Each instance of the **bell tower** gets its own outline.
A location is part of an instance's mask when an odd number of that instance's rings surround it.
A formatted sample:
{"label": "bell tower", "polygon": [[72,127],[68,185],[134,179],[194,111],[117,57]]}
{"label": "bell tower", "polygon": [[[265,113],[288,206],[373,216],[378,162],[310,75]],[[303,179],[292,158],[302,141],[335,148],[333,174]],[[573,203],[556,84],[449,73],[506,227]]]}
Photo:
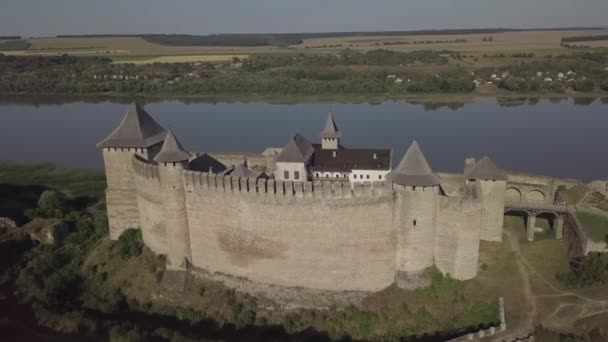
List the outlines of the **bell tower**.
{"label": "bell tower", "polygon": [[339,131],[331,113],[329,113],[324,130],[321,132],[322,146],[322,150],[337,150],[340,145],[341,132]]}

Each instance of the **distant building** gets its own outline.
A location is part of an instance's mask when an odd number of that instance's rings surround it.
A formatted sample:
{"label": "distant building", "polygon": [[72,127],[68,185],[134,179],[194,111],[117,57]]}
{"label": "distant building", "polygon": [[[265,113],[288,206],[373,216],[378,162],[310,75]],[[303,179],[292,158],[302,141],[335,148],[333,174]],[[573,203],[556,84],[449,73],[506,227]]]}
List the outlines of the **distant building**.
{"label": "distant building", "polygon": [[296,134],[279,154],[276,159],[277,165],[274,178],[279,180],[308,181],[314,180],[325,181],[365,182],[384,181],[391,169],[391,151],[387,149],[352,149],[344,147],[341,143],[342,134],[339,130],[331,113],[330,112],[324,129],[321,133],[321,144],[313,144],[300,134]]}

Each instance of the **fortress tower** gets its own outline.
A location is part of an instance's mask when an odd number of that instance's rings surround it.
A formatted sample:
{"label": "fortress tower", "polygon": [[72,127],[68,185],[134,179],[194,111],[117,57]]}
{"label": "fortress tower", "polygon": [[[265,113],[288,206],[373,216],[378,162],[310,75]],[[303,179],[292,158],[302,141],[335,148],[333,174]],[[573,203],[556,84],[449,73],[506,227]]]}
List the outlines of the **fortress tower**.
{"label": "fortress tower", "polygon": [[329,113],[324,129],[321,134],[322,144],[322,150],[337,150],[340,145],[341,132],[339,131],[331,113]]}
{"label": "fortress tower", "polygon": [[168,256],[168,267],[175,269],[185,269],[192,259],[185,194],[183,178],[183,171],[189,168],[189,159],[191,155],[184,149],[171,131],[169,130],[159,153],[154,157],[154,161],[158,162],[159,166],[160,189],[163,195],[162,203],[163,205],[165,226],[167,230],[166,235],[168,247],[167,258]]}
{"label": "fortress tower", "polygon": [[434,265],[435,230],[437,213],[438,199],[440,191],[440,179],[433,172],[417,143],[415,141],[408,150],[398,167],[389,174],[388,178],[392,181],[396,196],[394,223],[397,235],[397,272],[405,273],[406,276],[418,274],[425,269]]}
{"label": "fortress tower", "polygon": [[144,109],[134,102],[128,110],[120,125],[106,138],[97,145],[103,150],[103,156],[107,181],[106,200],[111,239],[117,239],[126,229],[138,227],[140,222],[134,187],[132,160],[134,154],[146,160],[151,160],[158,152],[165,137],[166,132]]}
{"label": "fortress tower", "polygon": [[468,185],[472,185],[478,188],[478,193],[481,193],[482,209],[481,239],[488,241],[501,241],[504,218],[505,196],[507,176],[506,172],[498,168],[490,158],[487,156],[475,163],[473,159],[468,159],[465,168],[465,177]]}

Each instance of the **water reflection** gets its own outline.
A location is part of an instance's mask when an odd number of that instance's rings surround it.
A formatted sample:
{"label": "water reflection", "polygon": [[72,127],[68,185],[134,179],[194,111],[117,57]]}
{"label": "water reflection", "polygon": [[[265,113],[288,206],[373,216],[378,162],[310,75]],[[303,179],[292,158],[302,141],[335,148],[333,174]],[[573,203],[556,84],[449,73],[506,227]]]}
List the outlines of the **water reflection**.
{"label": "water reflection", "polygon": [[[439,171],[462,172],[464,158],[488,155],[500,166],[517,171],[587,179],[605,179],[608,174],[608,159],[597,157],[604,155],[608,140],[604,127],[608,126],[605,104],[608,100],[585,102],[584,106],[560,97],[547,100],[521,97],[512,108],[505,100],[495,101],[490,99],[474,103],[384,102],[379,105],[342,103],[274,104],[256,102],[248,103],[211,103],[150,100],[145,107],[164,127],[173,129],[187,148],[199,151],[231,151],[260,152],[266,148],[283,146],[294,133],[299,132],[314,141],[318,140],[328,111],[332,111],[344,135],[343,142],[346,147],[393,148],[393,162],[397,162],[412,141],[417,139],[433,168]],[[131,99],[122,100],[97,98],[60,100],[41,96],[38,100],[21,101],[12,99],[0,104],[0,159],[22,162],[52,162],[60,165],[102,168],[101,156],[95,145],[115,128],[122,118]]]}

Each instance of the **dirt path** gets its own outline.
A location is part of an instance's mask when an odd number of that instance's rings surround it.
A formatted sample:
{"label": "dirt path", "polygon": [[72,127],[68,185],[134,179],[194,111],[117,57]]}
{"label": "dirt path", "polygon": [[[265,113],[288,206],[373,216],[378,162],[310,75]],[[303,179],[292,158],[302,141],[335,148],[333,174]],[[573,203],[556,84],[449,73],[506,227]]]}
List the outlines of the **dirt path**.
{"label": "dirt path", "polygon": [[[505,231],[506,238],[512,251],[513,252],[522,281],[522,291],[525,301],[529,307],[525,312],[526,315],[522,321],[509,335],[514,335],[514,337],[527,335],[535,328],[534,321],[537,310],[536,297],[532,290],[530,283],[530,276],[527,268],[522,256],[520,246],[516,238],[510,233],[512,232]],[[501,338],[509,338],[506,336],[501,336]]]}
{"label": "dirt path", "polygon": [[[522,280],[522,293],[529,308],[523,313],[525,315],[519,325],[510,327],[508,335],[499,336],[496,340],[513,340],[517,338],[529,335],[534,329],[539,324],[558,328],[565,327],[574,323],[579,319],[588,317],[603,313],[608,312],[608,300],[597,300],[579,295],[575,293],[563,291],[553,285],[531,266],[522,254],[520,245],[516,238],[511,232],[505,231],[506,241],[509,245],[516,261],[518,270]],[[563,297],[564,302],[559,304],[552,312],[544,317],[536,317],[538,312],[538,300],[552,297],[556,298]],[[535,294],[532,289],[531,282],[531,277],[538,277],[553,293]],[[564,315],[560,315],[561,310],[567,310]],[[579,302],[567,302],[570,300]]]}

